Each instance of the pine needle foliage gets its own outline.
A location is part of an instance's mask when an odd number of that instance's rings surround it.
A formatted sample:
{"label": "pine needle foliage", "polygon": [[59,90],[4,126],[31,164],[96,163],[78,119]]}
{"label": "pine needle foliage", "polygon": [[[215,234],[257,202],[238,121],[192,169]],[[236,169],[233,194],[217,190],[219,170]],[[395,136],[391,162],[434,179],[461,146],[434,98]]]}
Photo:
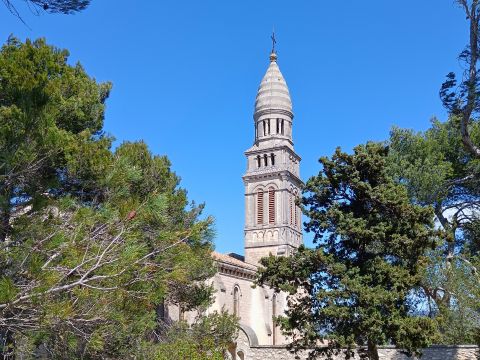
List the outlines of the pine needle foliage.
{"label": "pine needle foliage", "polygon": [[[114,359],[145,358],[145,354],[154,354],[160,345],[169,323],[160,315],[160,308],[176,305],[187,311],[205,308],[212,301],[213,289],[206,281],[216,272],[212,258],[213,218],[202,215],[203,206],[189,202],[186,190],[179,187],[180,179],[171,169],[171,164],[166,156],[153,155],[142,141],[124,143],[111,150],[112,138],[103,133],[105,103],[111,87],[110,83],[100,84],[87,75],[80,64],[68,65],[68,52],[49,45],[42,39],[23,43],[12,37],[0,50],[0,350],[4,359],[46,357],[53,359],[79,358],[86,359]],[[204,341],[215,347],[218,343],[210,342],[211,337]]]}
{"label": "pine needle foliage", "polygon": [[[479,342],[480,324],[480,185],[480,162],[463,146],[459,116],[451,116],[445,123],[433,118],[430,128],[423,132],[416,132],[406,129],[394,128],[390,135],[389,171],[396,182],[403,184],[407,189],[411,201],[416,204],[434,208],[436,225],[444,231],[446,236],[428,256],[429,263],[425,273],[419,295],[424,299],[424,306],[416,311],[426,313],[438,322],[440,333],[438,342],[444,344],[468,344]],[[480,134],[478,123],[472,123],[470,130],[471,138],[477,140]]]}

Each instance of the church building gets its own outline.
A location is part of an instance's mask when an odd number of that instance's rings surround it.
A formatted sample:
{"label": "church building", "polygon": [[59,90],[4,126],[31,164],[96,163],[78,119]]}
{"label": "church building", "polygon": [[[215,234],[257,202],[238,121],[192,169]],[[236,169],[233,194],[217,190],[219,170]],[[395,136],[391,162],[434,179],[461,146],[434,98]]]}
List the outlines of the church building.
{"label": "church building", "polygon": [[[286,348],[288,340],[283,335],[273,319],[285,312],[287,305],[287,297],[285,293],[276,293],[267,286],[252,288],[254,282],[260,259],[271,254],[275,256],[290,256],[303,243],[301,219],[301,212],[295,201],[299,197],[303,184],[300,178],[299,169],[301,158],[296,154],[293,144],[293,118],[292,103],[287,85],[277,63],[277,53],[272,49],[268,68],[258,88],[253,116],[255,136],[254,144],[245,152],[247,160],[247,168],[243,178],[245,193],[244,256],[232,253],[228,254],[213,253],[218,271],[211,281],[215,290],[215,301],[206,312],[226,310],[239,318],[239,332],[237,338],[230,348],[228,355],[231,360],[292,360],[297,357]],[[466,345],[461,347],[449,346],[434,346],[424,350],[424,358],[434,360],[461,359],[470,360],[477,359],[478,347]],[[391,360],[406,360],[411,359],[392,346],[379,346],[380,359]],[[177,307],[170,306],[167,312],[172,320],[184,319],[193,323],[196,314],[192,312],[181,314]],[[298,354],[302,360],[308,357],[306,352]],[[336,360],[344,359],[344,355],[337,355]]]}
{"label": "church building", "polygon": [[[236,348],[231,350],[232,359],[244,359],[249,350],[241,347],[285,345],[286,340],[273,319],[284,313],[286,306],[286,294],[277,293],[265,286],[252,288],[260,258],[271,255],[279,256],[290,256],[302,243],[301,211],[294,201],[300,194],[302,183],[299,172],[300,157],[295,152],[292,139],[293,119],[292,103],[287,85],[277,63],[277,53],[272,49],[268,68],[261,82],[257,92],[253,117],[254,122],[255,140],[252,146],[245,153],[247,160],[247,168],[243,180],[245,187],[245,218],[244,235],[245,255],[213,253],[219,272],[211,279],[215,289],[215,300],[208,312],[225,310],[239,317],[240,328],[239,340]],[[168,313],[172,319],[181,318],[192,321],[195,314],[178,314],[178,309],[170,308]]]}
{"label": "church building", "polygon": [[301,211],[294,201],[300,194],[302,184],[299,173],[300,158],[294,151],[292,136],[293,118],[292,103],[287,85],[277,63],[277,54],[272,51],[268,68],[261,82],[257,92],[253,117],[254,122],[255,140],[252,146],[245,153],[247,160],[247,168],[243,180],[245,188],[245,219],[244,236],[245,256],[213,253],[218,265],[218,272],[214,279],[216,298],[211,310],[219,310],[224,307],[239,317],[241,330],[245,332],[250,341],[259,345],[283,345],[286,341],[272,319],[284,312],[286,304],[286,294],[276,294],[267,287],[251,288],[260,259],[269,255],[288,256],[302,244]]}

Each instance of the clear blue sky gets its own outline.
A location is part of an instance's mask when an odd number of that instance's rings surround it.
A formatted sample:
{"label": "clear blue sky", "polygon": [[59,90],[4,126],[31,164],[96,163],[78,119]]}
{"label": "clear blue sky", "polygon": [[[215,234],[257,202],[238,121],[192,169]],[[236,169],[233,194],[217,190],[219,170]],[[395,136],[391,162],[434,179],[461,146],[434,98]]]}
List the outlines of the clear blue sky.
{"label": "clear blue sky", "polygon": [[294,139],[297,152],[302,156],[301,171],[304,180],[319,172],[318,157],[331,154],[337,145],[349,150],[355,145],[370,140],[385,140],[393,125],[421,130],[427,128],[431,116],[446,117],[437,94],[446,73],[459,68],[457,55],[467,42],[467,24],[464,16],[453,0],[422,0],[386,1],[267,0],[213,1],[94,0],[86,11],[72,16],[48,15],[35,16],[22,6],[22,0],[12,0],[17,3],[29,28],[13,17],[0,2],[0,35],[3,43],[11,33],[21,39],[43,37],[50,43],[70,50],[72,62],[80,61],[90,75],[101,81],[114,82],[106,114],[105,129],[120,141],[144,139],[155,154],[168,154],[191,199],[206,203],[206,212],[216,217],[217,251],[243,253],[244,191],[241,178],[246,165],[243,153],[252,143],[254,133],[252,114],[257,87],[267,67],[272,27],[275,26],[278,42],[279,65],[289,85],[294,107]]}

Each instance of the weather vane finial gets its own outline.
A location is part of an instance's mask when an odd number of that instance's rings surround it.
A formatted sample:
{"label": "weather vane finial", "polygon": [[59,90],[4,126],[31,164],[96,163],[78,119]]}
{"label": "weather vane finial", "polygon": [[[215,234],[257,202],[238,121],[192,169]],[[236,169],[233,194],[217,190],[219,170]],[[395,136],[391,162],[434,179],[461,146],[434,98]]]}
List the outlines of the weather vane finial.
{"label": "weather vane finial", "polygon": [[272,42],[272,54],[276,53],[275,52],[275,47],[276,43],[275,32],[274,27],[273,29],[271,38]]}

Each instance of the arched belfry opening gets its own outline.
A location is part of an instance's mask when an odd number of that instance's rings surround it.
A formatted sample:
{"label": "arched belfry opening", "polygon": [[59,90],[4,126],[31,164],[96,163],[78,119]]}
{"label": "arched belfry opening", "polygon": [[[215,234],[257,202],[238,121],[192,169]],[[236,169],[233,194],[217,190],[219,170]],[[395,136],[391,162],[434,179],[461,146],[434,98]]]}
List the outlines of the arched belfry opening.
{"label": "arched belfry opening", "polygon": [[256,203],[257,211],[257,223],[258,225],[262,225],[264,221],[264,199],[263,195],[264,195],[263,189],[259,189],[257,192],[257,205]]}
{"label": "arched belfry opening", "polygon": [[271,186],[272,187],[269,187],[268,195],[269,209],[269,224],[275,224],[275,214],[276,210],[275,195],[275,188]]}

